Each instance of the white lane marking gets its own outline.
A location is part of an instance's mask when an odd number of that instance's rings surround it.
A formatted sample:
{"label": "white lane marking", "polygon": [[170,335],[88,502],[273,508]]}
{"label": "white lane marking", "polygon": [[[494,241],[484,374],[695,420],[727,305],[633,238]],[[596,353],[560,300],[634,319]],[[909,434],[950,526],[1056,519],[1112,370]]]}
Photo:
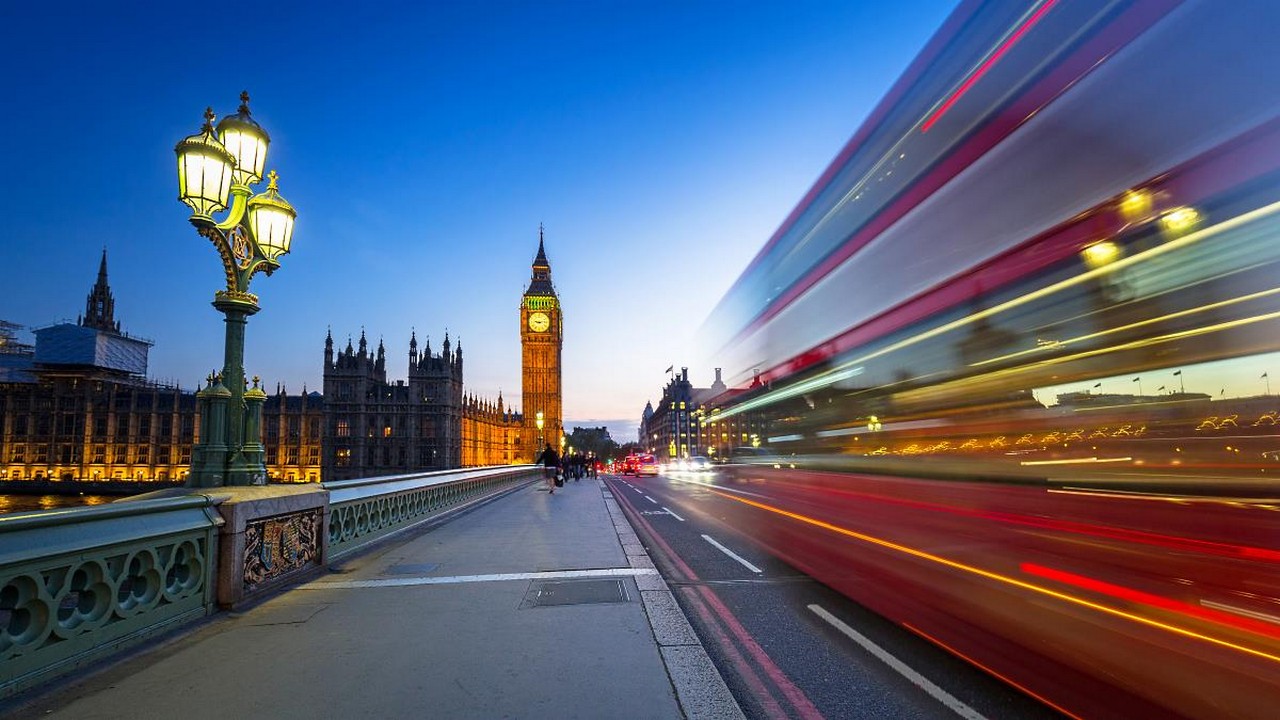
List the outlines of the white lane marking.
{"label": "white lane marking", "polygon": [[672,511],[668,507],[663,506],[663,510],[674,517],[679,521],[684,522],[684,519]]}
{"label": "white lane marking", "polygon": [[651,497],[647,495],[644,495],[645,498],[651,502],[655,504],[659,504],[658,502]]}
{"label": "white lane marking", "polygon": [[655,569],[641,568],[613,568],[604,569],[557,571],[458,576],[398,578],[344,581],[317,581],[300,586],[300,589],[322,590],[333,589],[352,589],[382,587],[394,587],[522,580],[533,580],[652,575],[658,574]]}
{"label": "white lane marking", "polygon": [[708,542],[732,558],[746,567],[753,572],[758,573],[762,573],[763,571],[712,538],[704,533],[702,537]]}
{"label": "white lane marking", "polygon": [[1200,600],[1200,604],[1205,607],[1218,610],[1237,614],[1255,619],[1273,623],[1280,624],[1280,617],[1264,613],[1217,602],[1208,600]]}
{"label": "white lane marking", "polygon": [[969,720],[987,720],[984,716],[959,700],[908,666],[817,604],[809,604],[809,609],[891,668],[919,687],[958,715]]}

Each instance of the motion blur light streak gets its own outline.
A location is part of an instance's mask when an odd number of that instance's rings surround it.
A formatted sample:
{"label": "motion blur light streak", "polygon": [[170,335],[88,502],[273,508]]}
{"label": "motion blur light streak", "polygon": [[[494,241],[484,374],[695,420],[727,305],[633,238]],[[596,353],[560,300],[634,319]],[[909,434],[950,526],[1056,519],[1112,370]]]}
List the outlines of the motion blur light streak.
{"label": "motion blur light streak", "polygon": [[1201,599],[1199,603],[1203,606],[1260,620],[1280,625],[1280,616],[1271,615],[1208,600]]}
{"label": "motion blur light streak", "polygon": [[1021,461],[1019,465],[1028,466],[1065,465],[1092,464],[1126,462],[1132,462],[1134,458],[1130,457],[1109,458],[1087,457],[1087,458],[1035,461]]}
{"label": "motion blur light streak", "polygon": [[1280,656],[1143,616],[987,570],[835,525],[826,522],[717,490],[713,490],[716,494],[729,499],[871,544],[1003,583],[1137,623],[1240,652],[1280,664]]}
{"label": "motion blur light streak", "polygon": [[[1068,339],[1054,341],[1051,349],[1056,350],[1074,344],[1085,343],[1103,337],[1202,313],[1213,311],[1241,303],[1257,300],[1280,294],[1280,287],[1233,298],[1151,318]],[[1004,363],[1022,357],[1044,352],[1045,347],[1037,347],[972,363],[969,367],[981,367],[985,365]]]}
{"label": "motion blur light streak", "polygon": [[[1171,241],[1147,251],[1082,273],[990,308],[938,326],[844,363],[839,367],[810,380],[767,393],[759,398],[722,411],[721,417],[726,418],[825,387],[861,374],[861,365],[875,359],[970,325],[1109,274],[1116,273],[1127,268],[1237,228],[1247,223],[1274,215],[1280,210],[1280,202],[1276,202]],[[1226,323],[1201,330],[1205,332],[1236,326],[1240,323]],[[1246,319],[1252,321],[1271,319],[1280,316],[1280,312]],[[1111,348],[1073,357],[1080,357],[1112,351]],[[1181,335],[1173,335],[1164,339],[1172,339]]]}
{"label": "motion blur light streak", "polygon": [[[922,629],[1039,696],[1085,717],[1273,717],[1280,692],[1278,501],[1272,498],[1280,478],[1280,402],[1268,379],[1280,370],[1280,79],[1280,49],[1267,29],[1280,26],[1280,4],[1259,0],[1223,4],[1205,0],[970,0],[927,48],[909,83],[837,159],[718,306],[704,327],[733,386],[711,402],[714,416],[768,441],[747,454],[716,446],[716,456],[730,458],[718,477],[738,525],[783,559],[893,621]],[[1063,568],[1049,578],[1035,568]]]}
{"label": "motion blur light streak", "polygon": [[1280,629],[1267,623],[1212,609],[1204,609],[1194,605],[1075,574],[1029,563],[1024,563],[1019,567],[1023,572],[1131,602],[1171,611],[1221,624],[1228,625],[1257,634],[1280,639]]}
{"label": "motion blur light streak", "polygon": [[1048,0],[1037,10],[978,67],[962,84],[926,121],[921,128],[922,133],[926,132],[983,76],[1053,7],[1058,0]]}
{"label": "motion blur light streak", "polygon": [[[1265,562],[1280,563],[1280,550],[1244,545],[1223,543],[1132,529],[1069,521],[1052,518],[986,510],[970,509],[884,495],[826,487],[823,491],[842,496],[963,517],[971,517],[1003,523],[1142,544],[1185,552],[1194,552],[1226,557],[1256,560]],[[729,492],[766,498],[769,496],[727,488],[723,488]]]}

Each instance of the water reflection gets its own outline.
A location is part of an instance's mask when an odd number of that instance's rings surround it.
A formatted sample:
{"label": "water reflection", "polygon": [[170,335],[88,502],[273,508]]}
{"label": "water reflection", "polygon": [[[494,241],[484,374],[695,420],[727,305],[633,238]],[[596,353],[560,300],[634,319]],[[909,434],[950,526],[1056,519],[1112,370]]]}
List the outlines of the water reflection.
{"label": "water reflection", "polygon": [[78,495],[36,495],[0,494],[0,514],[4,514],[75,507],[101,505],[120,499],[119,496],[97,495],[92,494]]}

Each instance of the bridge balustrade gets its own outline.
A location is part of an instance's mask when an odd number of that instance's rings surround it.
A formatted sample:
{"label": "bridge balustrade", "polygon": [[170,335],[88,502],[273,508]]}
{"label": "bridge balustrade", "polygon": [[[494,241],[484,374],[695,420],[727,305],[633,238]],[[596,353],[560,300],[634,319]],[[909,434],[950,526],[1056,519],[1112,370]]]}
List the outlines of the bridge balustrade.
{"label": "bridge balustrade", "polygon": [[536,466],[501,466],[327,482],[318,485],[204,489],[204,495],[188,489],[170,497],[136,498],[103,506],[0,515],[0,698],[8,697],[223,609],[238,607],[314,575],[335,558],[346,557],[398,533],[449,516],[539,477]]}
{"label": "bridge balustrade", "polygon": [[167,629],[205,616],[214,607],[213,576],[218,528],[222,523],[209,496],[190,496],[73,509],[0,516],[0,698],[69,671]]}
{"label": "bridge balustrade", "polygon": [[321,484],[329,493],[330,516],[328,534],[329,558],[344,556],[386,536],[415,525],[444,511],[464,504],[471,499],[488,495],[536,478],[536,466],[502,466],[496,467],[327,482]]}

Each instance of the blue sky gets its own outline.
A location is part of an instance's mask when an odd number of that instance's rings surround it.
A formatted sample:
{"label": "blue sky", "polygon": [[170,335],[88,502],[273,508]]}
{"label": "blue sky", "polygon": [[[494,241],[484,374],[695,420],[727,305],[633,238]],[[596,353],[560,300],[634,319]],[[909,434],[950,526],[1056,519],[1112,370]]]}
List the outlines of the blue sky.
{"label": "blue sky", "polygon": [[[249,323],[245,367],[273,387],[320,389],[323,339],[329,326],[340,345],[364,328],[373,344],[385,339],[391,377],[404,377],[410,328],[438,348],[446,329],[465,344],[467,388],[519,402],[518,302],[528,280],[540,222],[566,315],[565,410],[569,424],[604,423],[626,440],[646,401],[658,397],[668,365],[690,365],[698,328],[716,302],[951,10],[954,1],[843,2],[549,3],[219,3],[22,3],[0,9],[0,71],[8,104],[0,125],[10,142],[3,159],[6,286],[0,318],[36,328],[78,315],[94,279],[100,250],[107,247],[118,318],[126,331],[153,339],[151,375],[190,387],[222,361],[222,322],[209,303],[223,279],[215,251],[185,222],[189,212],[177,199],[173,144],[197,130],[206,104],[222,115],[235,111],[240,90],[250,90],[254,115],[272,136],[267,165],[279,170],[281,192],[300,212],[293,250],[277,274],[253,280],[263,308]],[[695,385],[710,384],[712,367],[691,366]]]}

